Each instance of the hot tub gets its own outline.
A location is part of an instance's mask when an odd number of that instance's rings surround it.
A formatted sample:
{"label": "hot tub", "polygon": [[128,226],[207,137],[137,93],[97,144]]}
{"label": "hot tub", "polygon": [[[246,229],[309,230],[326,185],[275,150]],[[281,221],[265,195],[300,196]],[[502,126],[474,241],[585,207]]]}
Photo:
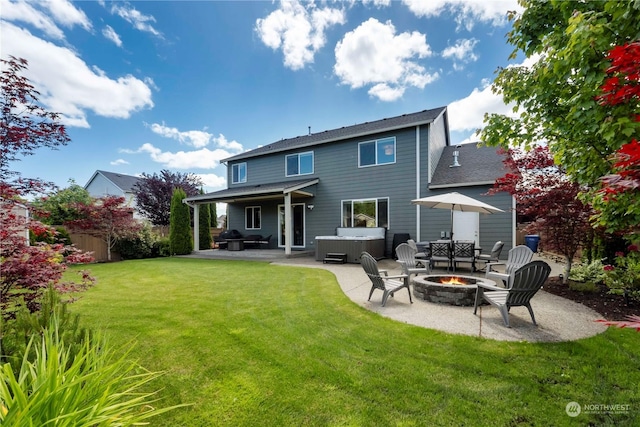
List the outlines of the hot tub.
{"label": "hot tub", "polygon": [[316,236],[316,261],[323,261],[328,253],[341,253],[347,255],[347,262],[352,263],[360,263],[360,254],[365,251],[372,255],[374,258],[379,259],[384,257],[386,229],[381,227],[371,228],[348,228],[340,227],[336,229],[336,236]]}

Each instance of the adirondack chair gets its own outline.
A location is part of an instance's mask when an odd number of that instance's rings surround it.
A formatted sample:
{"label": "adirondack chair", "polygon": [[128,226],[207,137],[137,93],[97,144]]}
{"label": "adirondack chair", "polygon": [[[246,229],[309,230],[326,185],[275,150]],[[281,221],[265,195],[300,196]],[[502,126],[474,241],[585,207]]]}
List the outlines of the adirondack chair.
{"label": "adirondack chair", "polygon": [[426,265],[429,260],[428,261],[429,256],[424,252],[421,252],[418,247],[416,243],[413,239],[409,239],[408,238],[407,243],[410,247],[416,251],[415,257],[419,264]]}
{"label": "adirondack chair", "polygon": [[377,262],[368,252],[362,252],[360,256],[360,262],[364,270],[371,281],[372,285],[369,295],[368,302],[370,300],[374,290],[379,289],[383,291],[382,306],[384,307],[389,296],[393,296],[395,292],[402,288],[406,288],[409,294],[410,302],[413,303],[409,285],[409,278],[407,274],[389,276],[386,270],[379,270]]}
{"label": "adirondack chair", "polygon": [[411,274],[421,274],[419,273],[430,274],[430,269],[427,261],[425,267],[420,259],[416,259],[417,251],[412,248],[408,243],[402,243],[396,247],[396,253],[398,258],[398,262],[402,265],[403,273],[411,277]]}
{"label": "adirondack chair", "polygon": [[480,254],[476,256],[476,261],[485,263],[485,266],[480,270],[486,270],[486,264],[491,262],[495,263],[500,262],[499,257],[505,244],[501,241],[497,241],[492,248],[490,253],[484,254],[480,253]]}
{"label": "adirondack chair", "polygon": [[504,322],[507,327],[510,327],[509,318],[509,311],[511,307],[520,306],[525,306],[529,311],[533,324],[537,326],[535,318],[530,302],[531,299],[543,285],[547,279],[551,271],[551,267],[543,261],[533,261],[524,265],[514,272],[513,277],[512,286],[508,289],[481,283],[477,284],[476,296],[474,306],[474,314],[476,314],[478,305],[484,300],[495,306],[499,309]]}
{"label": "adirondack chair", "polygon": [[[524,245],[520,245],[513,248],[509,251],[506,263],[502,262],[497,262],[487,263],[485,277],[499,283],[503,282],[507,288],[511,287],[513,275],[517,269],[530,262],[534,254],[533,251]],[[494,268],[499,265],[505,265],[505,271],[501,272],[494,270]]]}

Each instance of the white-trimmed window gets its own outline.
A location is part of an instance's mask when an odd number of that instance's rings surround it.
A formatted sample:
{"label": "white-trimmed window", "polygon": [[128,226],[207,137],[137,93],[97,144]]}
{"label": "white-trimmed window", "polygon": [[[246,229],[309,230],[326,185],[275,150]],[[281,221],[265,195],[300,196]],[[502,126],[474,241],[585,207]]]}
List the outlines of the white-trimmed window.
{"label": "white-trimmed window", "polygon": [[342,227],[389,227],[389,198],[380,198],[378,199],[370,199],[348,200],[342,201]]}
{"label": "white-trimmed window", "polygon": [[289,155],[285,156],[285,160],[286,174],[287,177],[292,176],[305,175],[314,173],[314,154],[311,150],[311,152],[307,152]]}
{"label": "white-trimmed window", "polygon": [[247,180],[247,163],[238,163],[232,165],[232,184],[241,183],[245,183]]}
{"label": "white-trimmed window", "polygon": [[396,151],[396,141],[395,137],[391,137],[372,141],[362,142],[358,144],[358,155],[359,167],[364,167],[395,163]]}
{"label": "white-trimmed window", "polygon": [[261,206],[251,206],[245,208],[245,229],[249,230],[252,229],[261,229]]}

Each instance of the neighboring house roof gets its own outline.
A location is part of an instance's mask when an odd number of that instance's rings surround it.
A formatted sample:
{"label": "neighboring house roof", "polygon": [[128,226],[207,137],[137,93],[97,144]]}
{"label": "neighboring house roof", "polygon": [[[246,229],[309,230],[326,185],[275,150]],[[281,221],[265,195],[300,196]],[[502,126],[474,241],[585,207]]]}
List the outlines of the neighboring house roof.
{"label": "neighboring house roof", "polygon": [[127,193],[133,193],[134,187],[141,179],[135,176],[134,176],[111,172],[97,170],[91,178],[87,183],[84,188],[86,189],[96,177],[99,174],[103,176],[110,181],[124,192]]}
{"label": "neighboring house roof", "polygon": [[[505,156],[497,154],[498,148],[494,147],[480,146],[476,144],[463,144],[461,145],[444,147],[444,149],[429,186],[430,189],[465,186],[480,185],[493,185],[496,179],[504,175],[508,172],[503,163]],[[459,151],[458,162],[460,166],[451,167],[454,163],[453,151]]]}
{"label": "neighboring house roof", "polygon": [[272,153],[312,146],[362,136],[414,126],[431,123],[441,115],[446,112],[446,107],[440,107],[434,109],[373,121],[307,135],[286,139],[263,146],[247,152],[224,159],[222,162],[234,161]]}
{"label": "neighboring house roof", "polygon": [[184,198],[185,203],[196,202],[206,200],[207,203],[212,202],[232,202],[238,198],[249,199],[256,197],[263,199],[267,196],[271,195],[275,196],[287,193],[297,193],[301,195],[312,195],[302,190],[319,182],[318,178],[313,179],[288,181],[284,182],[237,187],[216,192]]}

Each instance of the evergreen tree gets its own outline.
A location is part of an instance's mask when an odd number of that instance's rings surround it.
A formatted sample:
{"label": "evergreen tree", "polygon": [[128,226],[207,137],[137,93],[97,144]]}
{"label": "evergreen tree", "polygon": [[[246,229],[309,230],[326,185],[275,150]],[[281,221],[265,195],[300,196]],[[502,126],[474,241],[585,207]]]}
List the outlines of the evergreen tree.
{"label": "evergreen tree", "polygon": [[170,218],[170,230],[169,235],[171,255],[186,255],[192,252],[193,246],[190,223],[191,224],[189,207],[181,201],[187,197],[184,190],[180,188],[174,189],[171,201]]}
{"label": "evergreen tree", "polygon": [[216,203],[211,203],[210,205],[209,203],[210,217],[211,227],[217,228],[218,227],[217,218],[217,208]]}
{"label": "evergreen tree", "polygon": [[[212,238],[211,237],[211,223],[210,208],[208,204],[200,206],[199,213],[199,249],[202,250],[211,249]],[[204,190],[200,189],[200,194],[204,194]]]}

